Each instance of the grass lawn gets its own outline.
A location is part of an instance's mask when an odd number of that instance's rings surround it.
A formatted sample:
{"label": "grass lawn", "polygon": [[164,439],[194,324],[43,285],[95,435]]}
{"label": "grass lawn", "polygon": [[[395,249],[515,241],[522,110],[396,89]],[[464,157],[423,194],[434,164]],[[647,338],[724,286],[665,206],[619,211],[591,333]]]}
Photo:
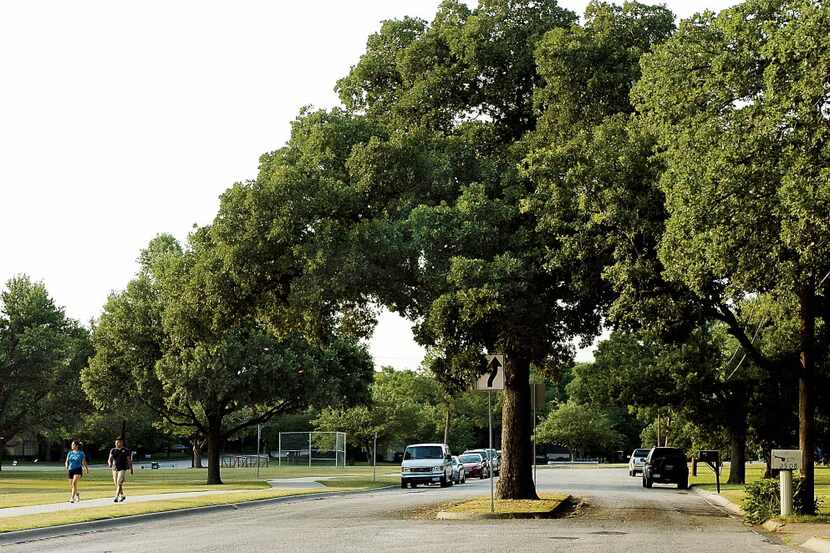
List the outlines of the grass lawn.
{"label": "grass lawn", "polygon": [[140,503],[122,503],[110,506],[60,512],[0,518],[0,532],[5,532],[114,518],[133,515],[175,510],[219,504],[235,503],[293,495],[298,495],[321,492],[319,488],[287,489],[269,489],[232,492],[227,494]]}
{"label": "grass lawn", "polygon": [[[505,500],[497,499],[495,502],[495,513],[549,513],[558,507],[567,497],[567,495],[558,494],[542,493],[539,500]],[[470,500],[455,504],[444,509],[446,512],[469,513],[490,513],[490,497],[478,497]]]}
{"label": "grass lawn", "polygon": [[[209,486],[205,485],[207,474],[206,469],[187,469],[136,470],[134,475],[129,475],[125,490],[128,496],[223,489],[244,491],[267,490],[272,489],[265,480],[314,476],[336,478],[322,483],[333,488],[350,488],[371,487],[372,483],[372,467],[363,466],[353,467],[304,467],[295,466],[279,468],[272,466],[261,468],[258,481],[255,468],[223,469],[221,473],[224,484],[220,486]],[[26,471],[20,470],[0,472],[0,508],[65,502],[69,495],[69,487],[64,470],[60,467],[53,471]],[[99,467],[83,477],[80,484],[80,492],[83,499],[90,499],[111,497],[114,491],[110,471]],[[398,482],[398,465],[378,465],[377,470],[377,484],[382,485]]]}
{"label": "grass lawn", "polygon": [[[822,500],[822,512],[827,513],[830,509],[830,467],[824,466],[815,466],[816,496]],[[729,476],[729,466],[722,468],[721,481],[721,494],[739,507],[745,496],[744,485],[725,484]],[[690,477],[690,484],[696,485],[704,489],[716,491],[715,476],[707,465],[698,463],[698,477]],[[765,468],[763,464],[747,464],[746,469],[746,480],[748,483],[761,479]],[[793,479],[798,478],[796,472]]]}

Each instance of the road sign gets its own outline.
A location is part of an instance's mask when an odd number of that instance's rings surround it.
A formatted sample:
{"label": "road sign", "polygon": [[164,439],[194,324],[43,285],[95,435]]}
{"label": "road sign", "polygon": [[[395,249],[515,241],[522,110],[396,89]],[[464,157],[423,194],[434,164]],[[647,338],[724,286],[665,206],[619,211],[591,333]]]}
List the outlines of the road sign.
{"label": "road sign", "polygon": [[774,449],[771,453],[771,469],[785,470],[799,470],[801,467],[801,450],[794,450]]}
{"label": "road sign", "polygon": [[476,389],[481,390],[499,390],[504,389],[504,355],[500,354],[494,354],[492,355],[487,355],[487,372],[480,376],[476,384]]}

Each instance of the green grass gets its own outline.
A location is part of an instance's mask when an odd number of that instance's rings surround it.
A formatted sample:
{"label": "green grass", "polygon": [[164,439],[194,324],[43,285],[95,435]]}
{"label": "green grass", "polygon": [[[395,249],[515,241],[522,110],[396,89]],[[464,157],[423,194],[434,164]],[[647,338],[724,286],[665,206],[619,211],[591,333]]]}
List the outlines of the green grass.
{"label": "green grass", "polygon": [[[494,505],[496,513],[549,513],[556,509],[568,496],[561,494],[542,493],[539,500],[504,500],[500,499],[496,500]],[[444,511],[462,513],[490,513],[491,503],[490,497],[479,497],[452,505],[444,509]]]}
{"label": "green grass", "polygon": [[[830,508],[830,467],[824,466],[815,466],[816,496],[823,501],[822,510],[826,513]],[[745,495],[744,485],[726,484],[729,476],[729,466],[723,468],[721,475],[721,495],[740,507]],[[706,490],[715,491],[716,487],[715,475],[707,465],[698,463],[698,477],[690,477],[690,484],[696,485]],[[747,483],[758,480],[763,477],[764,465],[748,464],[746,468],[746,479]],[[798,478],[796,472],[793,478]]]}
{"label": "green grass", "polygon": [[304,488],[302,489],[269,489],[235,492],[225,494],[140,503],[123,503],[110,506],[42,514],[0,518],[0,532],[7,532],[19,530],[116,518],[133,515],[184,509],[211,505],[235,503],[320,492],[319,488]]}
{"label": "green grass", "polygon": [[[230,490],[252,490],[271,489],[266,480],[315,476],[336,476],[335,480],[322,482],[331,488],[350,488],[367,487],[372,478],[372,467],[317,467],[295,466],[279,468],[273,466],[261,468],[258,481],[255,468],[224,469],[220,472],[224,483],[221,487],[205,485],[207,474],[206,469],[186,469],[136,470],[134,475],[128,475],[125,491],[129,496],[224,489]],[[0,508],[65,502],[69,495],[69,484],[62,469],[53,471],[28,471],[20,470],[0,472]],[[83,499],[103,498],[112,496],[114,492],[110,470],[98,468],[93,470],[82,478],[79,489]],[[398,482],[398,465],[377,466],[377,480],[381,485]]]}

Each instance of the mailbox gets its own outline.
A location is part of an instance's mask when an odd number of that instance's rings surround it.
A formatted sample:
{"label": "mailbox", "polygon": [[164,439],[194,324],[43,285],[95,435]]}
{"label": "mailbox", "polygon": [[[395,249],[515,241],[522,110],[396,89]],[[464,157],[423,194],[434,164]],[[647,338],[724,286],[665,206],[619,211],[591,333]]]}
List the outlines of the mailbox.
{"label": "mailbox", "polygon": [[713,464],[719,463],[719,450],[700,450],[698,454],[698,460],[702,462]]}
{"label": "mailbox", "polygon": [[801,450],[793,450],[775,449],[771,451],[771,469],[785,470],[799,470],[801,467]]}

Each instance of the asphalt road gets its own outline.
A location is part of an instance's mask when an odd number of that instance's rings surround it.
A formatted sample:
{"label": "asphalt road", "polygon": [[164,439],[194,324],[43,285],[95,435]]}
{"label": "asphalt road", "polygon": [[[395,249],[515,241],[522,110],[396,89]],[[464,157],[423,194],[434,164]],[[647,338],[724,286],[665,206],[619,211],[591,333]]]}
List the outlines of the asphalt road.
{"label": "asphalt road", "polygon": [[753,531],[694,493],[656,485],[650,491],[642,488],[639,479],[629,477],[624,469],[539,469],[539,489],[568,492],[585,500],[585,506],[574,517],[551,520],[519,520],[460,522],[418,518],[441,502],[489,494],[488,481],[473,480],[464,485],[446,489],[434,487],[403,490],[399,488],[358,495],[320,499],[305,499],[232,512],[211,513],[123,526],[118,528],[0,547],[0,551],[49,552],[83,551],[87,553],[122,552],[339,552],[402,552],[425,553],[470,552],[546,552],[723,553],[792,551]]}

